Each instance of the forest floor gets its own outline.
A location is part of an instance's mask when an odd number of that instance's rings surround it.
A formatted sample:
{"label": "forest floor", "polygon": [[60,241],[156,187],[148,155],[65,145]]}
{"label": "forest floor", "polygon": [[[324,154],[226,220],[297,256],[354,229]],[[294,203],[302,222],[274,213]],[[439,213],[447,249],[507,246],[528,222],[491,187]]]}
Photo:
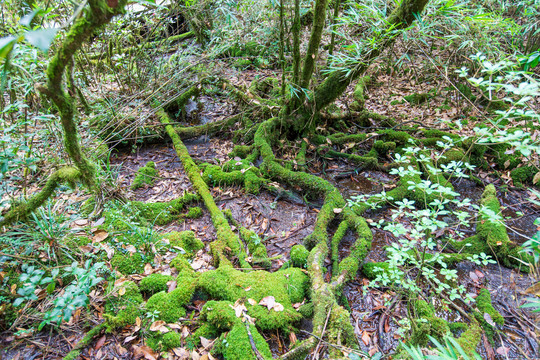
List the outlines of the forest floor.
{"label": "forest floor", "polygon": [[[483,359],[539,359],[540,355],[537,337],[540,333],[537,316],[521,308],[525,298],[540,293],[533,285],[537,283],[536,277],[497,264],[481,267],[465,260],[457,265],[460,283],[472,294],[477,294],[480,288],[487,288],[491,294],[493,305],[504,317],[505,323],[492,344],[485,336],[478,349]],[[275,271],[289,259],[291,247],[302,242],[313,230],[314,223],[322,203],[304,201],[298,189],[289,189],[298,195],[298,199],[282,198],[264,191],[257,195],[249,194],[239,186],[209,186],[219,209],[230,209],[234,218],[243,226],[256,232],[265,245],[272,261],[270,270]],[[129,200],[152,202],[169,201],[194,190],[171,144],[167,143],[142,146],[133,151],[114,151],[111,157],[111,167],[117,175],[116,183]],[[433,81],[414,81],[415,75],[405,76],[378,74],[366,91],[366,109],[404,122],[412,120],[427,128],[448,129],[438,119],[452,120],[464,117],[458,104],[464,100],[456,96],[453,90],[442,92],[423,103],[415,105],[403,100],[404,96],[443,87]],[[354,280],[347,284],[344,291],[351,313],[351,319],[360,349],[371,355],[379,352],[386,354],[392,352],[403,338],[398,332],[398,321],[407,316],[407,301],[399,301],[389,309],[389,305],[395,298],[395,292],[366,287],[370,281],[359,271]],[[90,294],[90,310],[83,314],[79,311],[69,322],[61,325],[62,331],[31,333],[9,331],[0,336],[0,359],[60,359],[84,336],[89,324],[99,324],[102,320],[108,295],[105,286],[101,285]],[[346,160],[332,159],[323,160],[316,156],[315,145],[308,148],[309,172],[330,181],[341,191],[345,199],[358,194],[376,194],[396,187],[397,176],[377,171],[357,171],[357,167]],[[520,244],[537,231],[534,221],[540,214],[540,208],[526,200],[535,196],[526,189],[518,189],[513,186],[508,172],[500,172],[499,177],[486,170],[479,170],[476,174],[486,184],[493,184],[502,191],[498,193],[510,238],[515,244]],[[161,355],[147,346],[145,340],[149,330],[142,331],[139,320],[117,332],[99,335],[81,352],[82,359],[157,359]],[[195,219],[185,219],[162,226],[153,226],[156,232],[162,234],[178,231],[192,230],[205,246],[195,254],[191,266],[197,273],[214,269],[209,244],[215,240],[216,233],[209,212],[203,208],[202,216]],[[228,155],[235,144],[226,136],[202,138],[184,141],[194,161],[222,164],[229,160]],[[95,221],[82,217],[70,223],[71,230],[83,236],[93,235],[93,241],[80,247],[79,252],[102,253],[106,243],[113,248],[113,236],[102,238],[97,235],[102,219]],[[207,123],[232,114],[234,106],[226,96],[199,97],[199,118]],[[132,281],[138,283],[150,274],[175,275],[170,265],[175,252],[164,252],[156,255],[141,273],[122,275],[115,282]],[[303,320],[295,334],[286,338],[279,332],[263,334],[275,357],[285,353],[294,341],[307,337],[312,331],[310,320]],[[395,239],[390,232],[372,227],[373,243],[365,262],[385,261],[385,250]],[[184,339],[195,331],[199,314],[206,301],[196,299],[187,308],[187,315],[168,331],[178,331]],[[169,352],[168,359],[214,359],[209,352],[214,342],[205,338],[197,348],[177,347]],[[154,184],[135,190],[130,189],[138,169],[153,160],[159,175]],[[452,183],[461,196],[477,202],[480,198],[484,188],[469,180],[463,179]],[[82,191],[57,196],[58,204],[82,203],[87,197]],[[391,219],[390,207],[364,213],[368,222]],[[340,259],[346,258],[354,238],[350,231],[340,243]],[[442,311],[436,315],[449,321],[461,321],[459,313]],[[236,74],[247,85],[257,73],[251,70]],[[346,109],[351,100],[350,92],[338,101],[339,108]],[[31,316],[19,322],[17,329],[22,330],[32,321]],[[294,149],[290,148],[281,155],[285,158],[295,158]],[[473,133],[472,125],[459,131],[461,136]],[[44,309],[51,304],[43,304],[37,309]],[[468,116],[478,115],[472,109]]]}

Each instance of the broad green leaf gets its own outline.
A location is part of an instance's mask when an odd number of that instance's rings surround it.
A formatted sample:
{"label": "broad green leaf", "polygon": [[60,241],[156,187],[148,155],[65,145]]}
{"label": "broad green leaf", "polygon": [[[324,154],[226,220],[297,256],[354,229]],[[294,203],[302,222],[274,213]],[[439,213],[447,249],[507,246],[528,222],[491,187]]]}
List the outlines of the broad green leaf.
{"label": "broad green leaf", "polygon": [[36,47],[45,52],[47,51],[54,38],[56,34],[59,30],[59,28],[52,28],[48,29],[43,29],[32,31],[28,31],[25,35],[26,40],[32,45]]}
{"label": "broad green leaf", "polygon": [[0,38],[0,59],[6,58],[9,54],[13,48],[17,41],[17,38],[13,36],[10,36],[6,37]]}

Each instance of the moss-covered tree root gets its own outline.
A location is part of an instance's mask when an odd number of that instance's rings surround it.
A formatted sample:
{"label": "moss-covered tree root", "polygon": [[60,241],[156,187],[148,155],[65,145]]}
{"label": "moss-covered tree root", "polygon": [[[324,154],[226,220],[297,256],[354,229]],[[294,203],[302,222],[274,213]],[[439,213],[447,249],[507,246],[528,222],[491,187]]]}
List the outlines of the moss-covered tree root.
{"label": "moss-covered tree root", "polygon": [[170,120],[164,112],[160,119],[162,123],[166,125],[166,130],[172,140],[174,147],[188,177],[210,213],[212,221],[216,229],[217,235],[217,239],[211,245],[212,253],[214,257],[215,265],[230,264],[230,260],[225,256],[225,248],[229,247],[238,258],[243,267],[251,267],[245,260],[245,253],[241,246],[241,241],[238,237],[232,230],[223,213],[217,206],[209,190],[200,173],[201,171],[190,156],[186,147],[170,123]]}
{"label": "moss-covered tree root", "polygon": [[77,181],[81,180],[81,173],[78,169],[71,167],[65,167],[58,170],[49,176],[43,189],[38,193],[34,195],[28,200],[24,202],[16,204],[0,219],[0,229],[17,221],[26,219],[28,215],[44,204],[46,200],[52,196],[59,185],[66,183],[73,187]]}
{"label": "moss-covered tree root", "polygon": [[[276,159],[271,146],[278,139],[280,123],[278,119],[270,119],[260,125],[255,135],[255,145],[259,150],[263,158],[261,168],[271,179],[303,188],[306,192],[323,197],[324,203],[318,215],[313,232],[304,241],[307,247],[312,249],[307,260],[307,266],[312,285],[311,292],[314,305],[314,332],[316,336],[324,336],[332,343],[345,344],[356,348],[357,344],[347,311],[339,306],[336,295],[344,284],[356,275],[360,263],[364,258],[371,244],[372,233],[364,219],[356,215],[349,209],[345,208],[345,201],[337,189],[327,181],[316,176],[301,172],[294,172],[283,167]],[[330,223],[341,212],[348,226],[356,231],[358,237],[351,249],[350,255],[341,261],[331,283],[326,283],[324,274],[325,270],[324,261],[329,254],[327,229]],[[347,227],[343,224],[338,231],[342,232]],[[336,243],[341,236],[336,235]],[[315,341],[306,344],[314,345]]]}
{"label": "moss-covered tree root", "polygon": [[520,252],[520,248],[511,242],[508,236],[503,220],[497,218],[501,213],[501,206],[496,194],[496,190],[493,184],[489,184],[485,189],[479,204],[486,210],[480,214],[476,230],[477,234],[462,241],[449,240],[450,244],[459,250],[465,253],[474,254],[485,253],[493,256],[500,262],[509,267],[517,267],[526,272],[530,269],[522,263],[534,263],[533,259],[528,255]]}
{"label": "moss-covered tree root", "polygon": [[63,80],[66,69],[72,62],[75,52],[79,50],[84,42],[88,40],[98,28],[106,24],[115,16],[123,13],[127,0],[121,0],[114,2],[114,6],[110,7],[108,2],[104,0],[89,0],[89,9],[84,10],[84,16],[77,18],[53,57],[49,63],[47,70],[47,85],[39,87],[52,101],[60,112],[61,123],[64,133],[64,144],[68,154],[81,173],[81,179],[90,189],[95,189],[96,183],[94,166],[85,156],[81,150],[78,137],[77,125],[74,119],[76,108],[72,96],[64,90]]}

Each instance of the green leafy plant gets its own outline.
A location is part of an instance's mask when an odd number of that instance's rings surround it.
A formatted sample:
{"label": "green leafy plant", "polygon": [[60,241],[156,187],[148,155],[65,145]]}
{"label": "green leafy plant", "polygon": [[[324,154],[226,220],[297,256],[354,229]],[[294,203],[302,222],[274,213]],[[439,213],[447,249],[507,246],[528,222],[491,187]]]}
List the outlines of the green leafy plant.
{"label": "green leafy plant", "polygon": [[104,279],[98,276],[98,274],[104,266],[104,263],[98,263],[91,265],[91,260],[87,260],[83,268],[78,267],[78,264],[75,262],[70,266],[64,269],[64,277],[72,276],[76,278],[65,288],[64,287],[62,294],[54,299],[54,308],[46,312],[43,320],[38,327],[39,331],[46,325],[53,323],[57,324],[62,321],[69,321],[73,313],[77,308],[88,305],[89,300],[88,296],[93,287],[94,287]]}

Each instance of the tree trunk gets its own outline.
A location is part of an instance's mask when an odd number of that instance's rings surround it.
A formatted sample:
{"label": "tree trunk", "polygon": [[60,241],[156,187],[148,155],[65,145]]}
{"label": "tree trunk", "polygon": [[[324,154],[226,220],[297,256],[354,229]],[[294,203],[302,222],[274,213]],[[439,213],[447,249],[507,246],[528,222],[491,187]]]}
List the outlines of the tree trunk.
{"label": "tree trunk", "polygon": [[[290,102],[294,105],[286,113],[290,118],[292,114],[298,114],[292,119],[294,132],[303,131],[311,120],[310,128],[316,126],[314,118],[323,108],[332,103],[345,91],[349,84],[355,80],[366,71],[370,64],[380,55],[382,51],[394,42],[395,36],[391,36],[391,32],[410,26],[415,18],[415,14],[420,14],[430,0],[403,0],[399,6],[387,18],[387,28],[376,42],[377,46],[365,54],[365,56],[352,71],[336,71],[330,74],[314,91],[313,97],[305,104],[295,101]],[[301,86],[307,89],[314,69],[314,63],[320,43],[322,30],[324,26],[326,11],[326,0],[318,0],[315,6],[315,19],[303,70]],[[290,125],[291,120],[287,120]]]}

